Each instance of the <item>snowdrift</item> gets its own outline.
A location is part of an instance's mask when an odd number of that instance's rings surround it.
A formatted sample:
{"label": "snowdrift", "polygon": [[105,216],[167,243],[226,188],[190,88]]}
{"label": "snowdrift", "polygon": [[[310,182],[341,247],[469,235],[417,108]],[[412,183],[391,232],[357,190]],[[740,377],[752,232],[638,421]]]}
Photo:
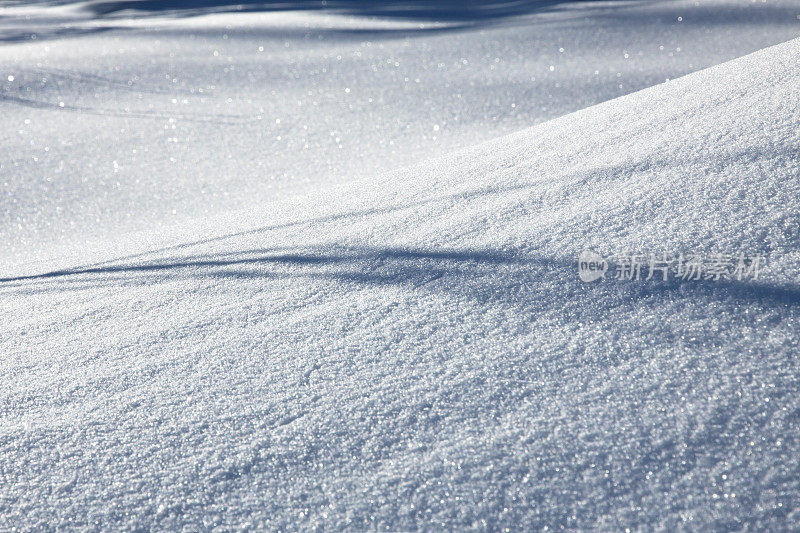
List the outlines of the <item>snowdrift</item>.
{"label": "snowdrift", "polygon": [[[205,238],[113,261],[2,279],[2,373],[10,378],[0,396],[0,470],[4,475],[0,514],[7,525],[133,528],[224,527],[365,529],[558,528],[784,528],[800,519],[796,495],[800,489],[800,369],[796,358],[800,328],[800,107],[799,39],[399,172],[351,183],[207,222]],[[586,246],[602,254],[719,253],[764,256],[766,266],[757,280],[602,280],[587,284],[578,279],[577,256]]]}
{"label": "snowdrift", "polygon": [[[207,6],[195,14],[124,12],[96,19],[85,9],[87,1],[0,1],[0,113],[6,126],[0,130],[0,277],[65,268],[184,242],[196,236],[196,219],[256,208],[322,187],[397,170],[542,123],[552,119],[800,36],[797,1],[679,0],[652,2],[568,2],[499,21],[463,25],[406,19],[336,16],[325,10],[283,11],[291,3],[281,2],[276,12],[213,13],[217,1],[187,2]],[[120,240],[118,235],[149,230],[138,244]],[[514,11],[543,2],[505,2]]]}

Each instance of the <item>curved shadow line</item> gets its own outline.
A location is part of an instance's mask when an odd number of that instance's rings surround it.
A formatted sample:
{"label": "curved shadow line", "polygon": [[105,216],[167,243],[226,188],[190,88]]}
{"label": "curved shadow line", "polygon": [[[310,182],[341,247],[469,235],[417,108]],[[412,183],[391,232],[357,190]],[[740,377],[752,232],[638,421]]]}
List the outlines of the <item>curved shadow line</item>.
{"label": "curved shadow line", "polygon": [[[74,277],[91,275],[106,276],[101,282],[118,281],[116,277],[110,280],[107,276],[116,274],[133,275],[144,273],[169,274],[178,270],[201,269],[190,276],[234,279],[307,278],[379,285],[407,285],[419,287],[441,280],[436,288],[467,294],[481,301],[506,301],[513,304],[542,305],[549,301],[571,302],[570,306],[560,307],[562,313],[584,315],[627,302],[637,302],[649,297],[670,298],[676,293],[693,293],[719,301],[765,301],[794,307],[800,305],[800,289],[794,286],[771,284],[753,281],[622,281],[608,279],[598,283],[586,284],[577,280],[577,261],[537,256],[521,250],[475,249],[427,249],[403,247],[329,247],[309,252],[266,254],[261,250],[239,251],[239,257],[221,258],[215,255],[180,257],[166,261],[54,271],[36,275],[0,278],[0,288],[23,289],[31,283],[42,283]],[[299,271],[264,271],[264,267],[276,265],[303,269]],[[95,287],[94,280],[74,280],[85,283]],[[262,270],[248,270],[237,267],[260,267]],[[343,266],[338,270],[330,270],[337,265]],[[54,289],[64,290],[60,284]]]}

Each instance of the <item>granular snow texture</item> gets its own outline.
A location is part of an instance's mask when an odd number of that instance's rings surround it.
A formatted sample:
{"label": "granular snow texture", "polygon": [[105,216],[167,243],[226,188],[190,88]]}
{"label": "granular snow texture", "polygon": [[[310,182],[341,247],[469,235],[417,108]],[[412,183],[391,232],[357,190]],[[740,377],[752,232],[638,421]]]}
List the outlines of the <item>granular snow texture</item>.
{"label": "granular snow texture", "polygon": [[[58,256],[8,269],[0,283],[0,372],[0,528],[163,529],[497,530],[509,529],[790,529],[800,522],[800,241],[800,40],[794,40],[408,167],[297,189],[274,200],[106,240],[103,250],[74,250],[74,257],[99,257],[121,248],[140,251],[82,263]],[[603,254],[719,253],[763,256],[765,264],[758,280],[614,280],[612,275],[590,284],[578,279],[577,256],[587,246]],[[66,116],[52,127],[70,126]]]}

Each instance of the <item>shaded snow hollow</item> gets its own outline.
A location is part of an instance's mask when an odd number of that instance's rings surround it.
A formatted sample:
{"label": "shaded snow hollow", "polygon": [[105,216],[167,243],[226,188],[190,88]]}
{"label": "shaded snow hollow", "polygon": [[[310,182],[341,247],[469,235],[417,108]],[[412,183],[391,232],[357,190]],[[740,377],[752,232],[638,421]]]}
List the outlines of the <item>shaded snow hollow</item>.
{"label": "shaded snow hollow", "polygon": [[[503,138],[371,180],[352,182],[207,222],[206,240],[83,268],[2,280],[1,368],[7,384],[0,392],[1,525],[131,528],[231,527],[392,529],[489,528],[786,528],[800,520],[798,337],[800,326],[800,135],[800,39],[583,110]],[[575,259],[585,245],[604,253],[630,251],[763,254],[768,264],[760,280],[739,282],[580,282]]]}

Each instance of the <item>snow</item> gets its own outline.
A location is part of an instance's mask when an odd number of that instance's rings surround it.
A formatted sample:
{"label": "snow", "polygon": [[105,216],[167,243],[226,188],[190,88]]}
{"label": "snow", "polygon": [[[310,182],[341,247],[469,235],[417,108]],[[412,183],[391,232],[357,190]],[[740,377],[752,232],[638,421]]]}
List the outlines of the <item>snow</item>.
{"label": "snow", "polygon": [[621,3],[609,2],[568,3],[560,7],[468,29],[435,30],[428,21],[420,31],[410,33],[408,21],[339,17],[318,12],[216,13],[191,17],[174,16],[90,18],[74,5],[9,7],[0,30],[0,103],[5,126],[0,133],[0,161],[4,192],[0,201],[0,245],[9,251],[0,257],[0,272],[18,273],[21,263],[54,260],[53,268],[82,261],[75,252],[112,247],[120,234],[157,229],[153,244],[178,244],[163,237],[178,223],[192,226],[197,219],[251,208],[326,185],[371,177],[467,147],[799,36],[796,1],[755,3],[712,1],[694,7],[694,2]]}
{"label": "snow", "polygon": [[[408,36],[349,34],[341,28],[405,28],[408,22],[308,14],[216,14],[197,17],[82,19],[62,5],[72,24],[115,25],[109,31],[0,46],[1,107],[9,127],[1,131],[4,247],[0,305],[0,370],[6,378],[0,397],[0,528],[171,529],[788,529],[800,519],[798,342],[800,323],[800,108],[800,39],[769,46],[798,35],[791,4],[661,3],[578,5],[482,27]],[[579,281],[576,259],[586,246],[604,254],[681,252],[762,255],[767,265],[757,281]],[[313,39],[293,32],[307,19]]]}

